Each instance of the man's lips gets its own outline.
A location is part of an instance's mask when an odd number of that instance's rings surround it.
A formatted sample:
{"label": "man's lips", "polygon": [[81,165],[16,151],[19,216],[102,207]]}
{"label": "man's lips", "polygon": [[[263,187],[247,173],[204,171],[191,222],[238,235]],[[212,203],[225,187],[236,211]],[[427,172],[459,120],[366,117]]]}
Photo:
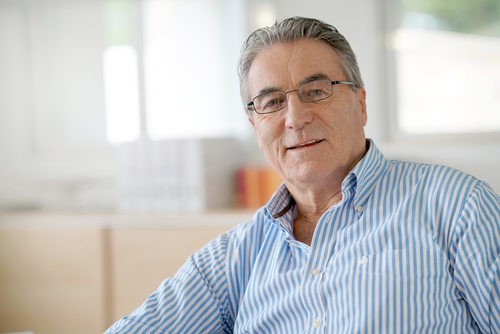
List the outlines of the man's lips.
{"label": "man's lips", "polygon": [[311,140],[288,148],[289,149],[294,149],[301,148],[309,146],[314,145],[323,141],[324,140]]}

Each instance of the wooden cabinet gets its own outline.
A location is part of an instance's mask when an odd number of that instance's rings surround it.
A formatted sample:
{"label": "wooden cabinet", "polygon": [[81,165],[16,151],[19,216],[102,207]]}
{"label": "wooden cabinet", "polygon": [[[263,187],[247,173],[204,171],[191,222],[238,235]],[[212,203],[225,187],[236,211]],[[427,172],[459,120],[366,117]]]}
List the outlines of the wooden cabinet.
{"label": "wooden cabinet", "polygon": [[164,278],[173,276],[179,267],[186,261],[187,257],[209,241],[236,224],[251,217],[250,213],[175,216],[175,222],[171,222],[172,216],[158,217],[149,220],[144,217],[92,217],[70,216],[38,217],[0,216],[0,333],[32,330],[36,334],[92,334],[104,332],[109,326],[120,318],[129,314],[143,302],[160,284]]}
{"label": "wooden cabinet", "polygon": [[68,333],[77,334],[100,333],[105,325],[105,313],[103,299],[104,278],[103,274],[101,230],[0,230],[0,333],[4,333],[30,330],[37,334],[58,334]]}

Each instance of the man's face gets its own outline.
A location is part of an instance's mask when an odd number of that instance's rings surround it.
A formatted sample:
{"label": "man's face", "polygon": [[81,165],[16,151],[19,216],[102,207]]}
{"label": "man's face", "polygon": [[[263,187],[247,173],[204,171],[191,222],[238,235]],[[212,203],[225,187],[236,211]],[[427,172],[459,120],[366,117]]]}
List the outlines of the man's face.
{"label": "man's face", "polygon": [[[333,96],[321,101],[306,103],[300,100],[297,92],[288,93],[288,105],[283,109],[271,114],[261,115],[254,113],[250,120],[256,132],[259,145],[269,163],[281,176],[288,186],[294,183],[310,183],[327,181],[329,177],[344,178],[365,153],[365,137],[363,128],[366,123],[365,89],[360,88],[354,93],[349,85],[333,85]],[[290,44],[278,44],[262,51],[253,61],[248,76],[248,85],[251,99],[268,88],[285,91],[297,89],[301,83],[313,76],[322,75],[332,81],[345,81],[346,79],[338,64],[338,56],[326,43],[314,40],[305,40]]]}

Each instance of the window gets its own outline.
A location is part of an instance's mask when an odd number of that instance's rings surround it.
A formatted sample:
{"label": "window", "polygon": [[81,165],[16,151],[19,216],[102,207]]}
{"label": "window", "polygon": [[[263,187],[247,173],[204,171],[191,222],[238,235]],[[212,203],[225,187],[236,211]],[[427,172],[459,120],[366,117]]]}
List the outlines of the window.
{"label": "window", "polygon": [[140,114],[137,53],[135,49],[130,45],[114,45],[106,48],[103,56],[104,78],[105,103],[106,109],[107,139],[110,144],[117,144],[137,140],[140,136]]}
{"label": "window", "polygon": [[243,0],[98,0],[94,1],[72,0],[17,0],[0,2],[0,113],[0,210],[55,209],[113,209],[115,202],[116,175],[115,152],[111,145],[133,140],[141,136],[154,139],[232,136],[244,132],[246,117],[240,101],[236,65],[239,49],[245,37],[245,5]]}
{"label": "window", "polygon": [[[105,51],[105,67],[108,137],[111,143],[136,139],[140,128],[144,129],[142,135],[154,140],[233,136],[239,120],[244,119],[242,110],[238,117],[234,117],[235,111],[242,109],[239,94],[236,66],[239,48],[244,38],[242,1],[216,0],[144,0],[139,7],[130,6],[131,0],[106,0],[106,17],[108,42],[111,46]],[[143,97],[142,117],[139,117],[139,101],[135,96],[140,93]],[[140,62],[139,68],[129,62]],[[133,56],[136,51],[140,53],[140,57]],[[136,76],[139,70],[143,75]]]}
{"label": "window", "polygon": [[465,0],[452,1],[440,0],[397,0],[401,13],[399,28],[393,32],[391,39],[396,61],[397,119],[397,127],[400,132],[411,135],[465,133],[488,133],[500,131],[500,38],[500,2],[496,0],[469,1]]}

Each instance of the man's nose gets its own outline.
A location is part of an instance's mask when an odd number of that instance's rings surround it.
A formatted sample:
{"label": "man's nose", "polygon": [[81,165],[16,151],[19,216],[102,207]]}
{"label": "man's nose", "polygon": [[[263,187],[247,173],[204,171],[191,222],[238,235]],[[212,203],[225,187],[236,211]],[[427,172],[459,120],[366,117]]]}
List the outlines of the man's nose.
{"label": "man's nose", "polygon": [[292,129],[301,129],[305,125],[311,123],[313,119],[313,114],[311,110],[311,104],[302,101],[299,96],[297,92],[293,92],[288,95],[288,100],[285,112],[286,117],[285,122],[285,127]]}

